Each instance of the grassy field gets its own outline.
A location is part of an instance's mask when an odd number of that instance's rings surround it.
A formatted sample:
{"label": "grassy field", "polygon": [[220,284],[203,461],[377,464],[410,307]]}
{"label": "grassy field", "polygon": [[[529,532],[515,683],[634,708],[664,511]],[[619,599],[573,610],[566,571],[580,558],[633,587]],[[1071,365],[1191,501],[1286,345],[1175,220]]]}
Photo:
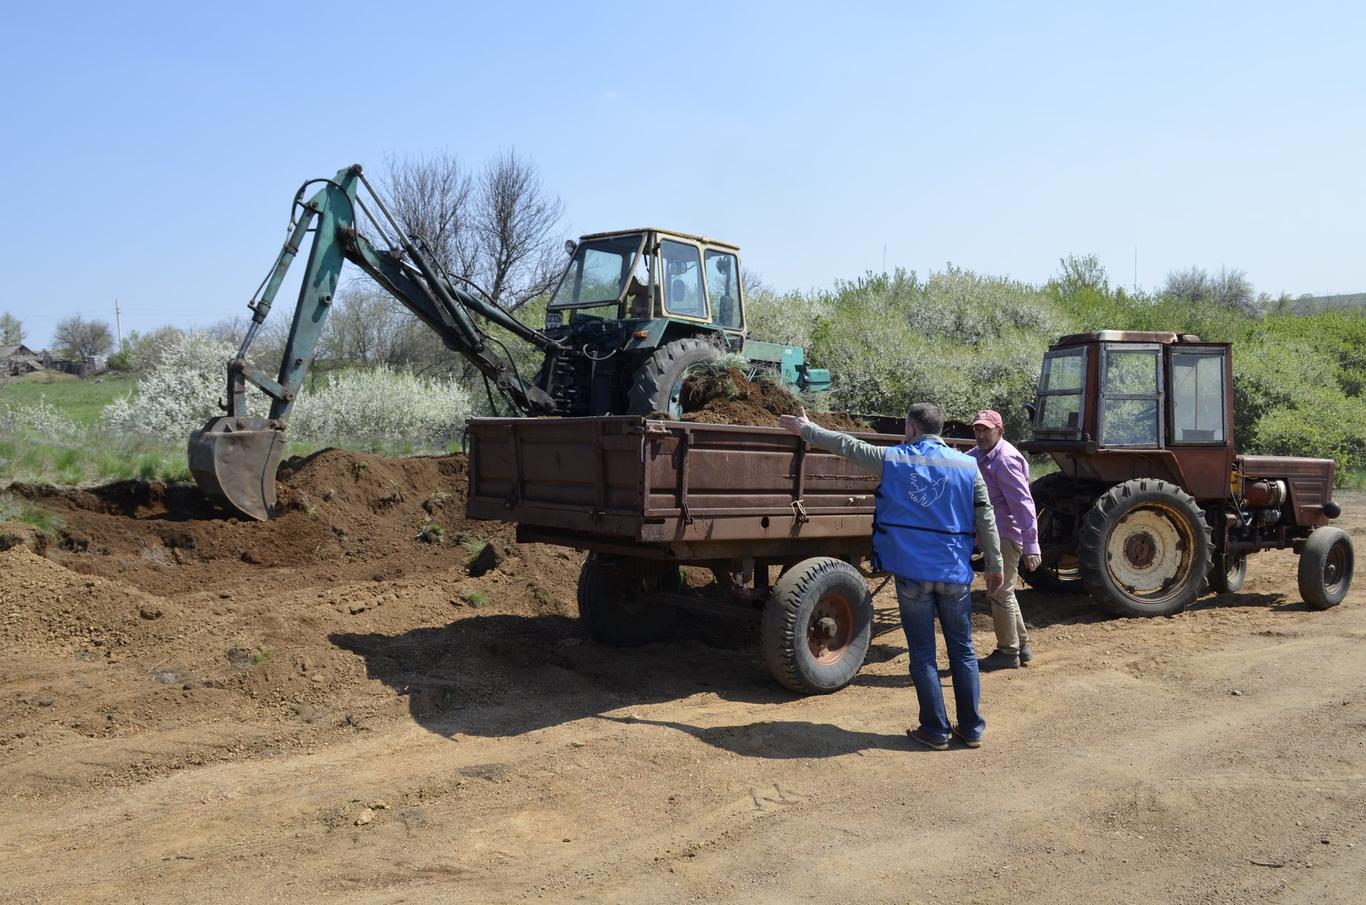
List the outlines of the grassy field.
{"label": "grassy field", "polygon": [[44,399],[78,424],[89,425],[96,421],[101,410],[117,398],[133,391],[136,381],[129,377],[112,377],[78,378],[69,374],[46,372],[36,372],[19,378],[0,381],[0,404],[25,405],[35,404]]}
{"label": "grassy field", "polygon": [[23,418],[18,419],[12,430],[0,435],[0,485],[13,481],[75,485],[131,478],[177,481],[190,479],[185,450],[147,439],[112,435],[98,423],[101,410],[115,399],[133,391],[136,382],[131,378],[111,376],[79,378],[67,374],[40,372],[0,382],[0,410],[47,403],[75,424],[75,433],[58,437],[42,436],[36,431],[26,430]]}

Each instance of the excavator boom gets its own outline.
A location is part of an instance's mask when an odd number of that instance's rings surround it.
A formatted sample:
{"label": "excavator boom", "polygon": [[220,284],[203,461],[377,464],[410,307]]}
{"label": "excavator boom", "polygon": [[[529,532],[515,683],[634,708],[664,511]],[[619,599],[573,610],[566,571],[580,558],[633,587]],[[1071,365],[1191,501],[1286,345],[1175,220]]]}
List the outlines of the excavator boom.
{"label": "excavator boom", "polygon": [[[234,513],[257,520],[268,519],[275,504],[274,475],[285,446],[285,431],[332,305],[342,266],[348,261],[357,265],[440,336],[447,347],[466,358],[525,414],[553,414],[556,402],[540,388],[522,379],[512,364],[495,355],[475,317],[487,319],[548,352],[563,350],[559,342],[525,325],[492,302],[457,287],[418,238],[410,237],[398,224],[365,179],[359,164],[339,171],[333,179],[307,181],[295,197],[288,239],[250,304],[252,318],[240,348],[228,364],[225,413],[191,435],[189,449],[190,469],[203,492],[221,498]],[[313,240],[280,369],[274,378],[249,362],[247,354],[305,238],[311,231]],[[246,407],[247,384],[253,385],[270,399],[269,415],[252,417]],[[361,232],[358,213],[387,248],[378,248]],[[303,194],[318,181],[324,185],[306,202]],[[376,218],[365,198],[380,212]]]}

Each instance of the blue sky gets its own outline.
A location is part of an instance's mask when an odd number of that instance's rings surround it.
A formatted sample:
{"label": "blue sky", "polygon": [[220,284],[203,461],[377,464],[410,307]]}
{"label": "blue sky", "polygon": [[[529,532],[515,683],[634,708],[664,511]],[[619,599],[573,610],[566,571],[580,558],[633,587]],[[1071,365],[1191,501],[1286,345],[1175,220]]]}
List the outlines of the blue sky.
{"label": "blue sky", "polygon": [[1151,288],[1177,267],[1241,267],[1260,291],[1322,294],[1366,291],[1362,220],[1366,205],[1366,13],[1362,4],[1290,4],[600,3],[550,3],[31,4],[11,5],[0,25],[0,75],[5,85],[0,151],[5,177],[0,306],[24,320],[33,346],[46,345],[54,322],[71,313],[110,318],[118,298],[125,330],[203,324],[238,314],[278,251],[292,194],[302,181],[359,161],[377,172],[387,157],[450,152],[474,167],[508,147],[533,160],[566,207],[565,235],[651,223],[739,242],[747,264],[779,289],[816,289],[884,265],[927,269],[953,264],[1033,282],[1046,280],[1066,253],[1097,253],[1117,283],[1137,282]]}

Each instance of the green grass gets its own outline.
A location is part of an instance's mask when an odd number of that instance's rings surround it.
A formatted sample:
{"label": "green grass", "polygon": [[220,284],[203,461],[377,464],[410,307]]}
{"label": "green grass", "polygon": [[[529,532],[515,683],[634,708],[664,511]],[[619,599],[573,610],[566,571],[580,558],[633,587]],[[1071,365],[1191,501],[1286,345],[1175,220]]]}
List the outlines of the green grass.
{"label": "green grass", "polygon": [[119,397],[132,393],[137,382],[131,377],[109,377],[79,378],[66,374],[46,374],[36,372],[18,380],[0,382],[0,404],[27,405],[35,404],[43,399],[81,426],[95,424],[103,408]]}
{"label": "green grass", "polygon": [[1360,470],[1338,473],[1336,477],[1336,486],[1343,489],[1360,490],[1366,490],[1366,469]]}
{"label": "green grass", "polygon": [[0,440],[0,482],[15,481],[77,485],[132,479],[156,480],[171,483],[191,481],[186,450],[182,444],[166,444],[144,438],[112,437],[92,428],[73,442],[46,441],[24,436]]}
{"label": "green grass", "polygon": [[57,516],[45,510],[31,506],[16,498],[11,494],[0,494],[0,523],[11,522],[19,522],[28,524],[49,535],[55,535],[63,526],[62,520]]}

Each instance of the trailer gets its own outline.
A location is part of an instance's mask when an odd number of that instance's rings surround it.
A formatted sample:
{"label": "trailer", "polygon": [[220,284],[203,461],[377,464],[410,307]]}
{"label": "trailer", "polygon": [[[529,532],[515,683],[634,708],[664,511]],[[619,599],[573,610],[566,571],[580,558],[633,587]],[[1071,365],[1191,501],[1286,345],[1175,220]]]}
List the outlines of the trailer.
{"label": "trailer", "polygon": [[[637,416],[479,419],[471,420],[468,518],[515,522],[519,541],[566,546],[589,552],[579,577],[577,600],[582,620],[593,639],[616,645],[637,645],[658,639],[668,627],[678,606],[761,622],[765,661],[778,682],[799,693],[830,693],[846,686],[860,670],[871,638],[872,598],[860,566],[870,555],[875,492],[879,478],[778,428],[656,420]],[[873,417],[874,432],[853,435],[877,445],[892,446],[904,441],[904,421]],[[686,566],[710,570],[718,585],[706,594],[685,585],[680,568]]]}

